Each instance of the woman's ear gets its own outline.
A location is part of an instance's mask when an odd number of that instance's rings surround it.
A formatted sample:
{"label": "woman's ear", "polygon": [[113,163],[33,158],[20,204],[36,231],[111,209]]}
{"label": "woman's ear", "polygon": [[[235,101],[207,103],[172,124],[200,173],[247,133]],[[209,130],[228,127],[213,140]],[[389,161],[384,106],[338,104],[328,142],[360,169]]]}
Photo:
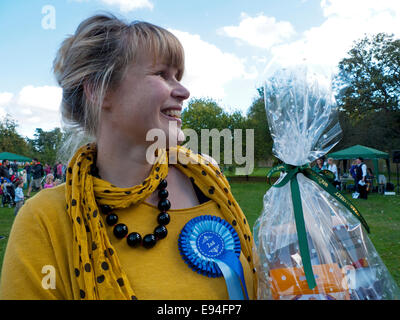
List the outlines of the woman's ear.
{"label": "woman's ear", "polygon": [[103,98],[102,109],[106,110],[110,110],[112,105],[111,101],[111,97],[110,90],[107,90],[105,93]]}
{"label": "woman's ear", "polygon": [[[100,98],[96,96],[92,86],[88,81],[84,81],[83,86],[85,96],[86,100],[95,105],[98,104],[98,100],[96,99]],[[110,109],[111,106],[110,99],[108,91],[107,91],[104,96],[102,106],[103,109]]]}

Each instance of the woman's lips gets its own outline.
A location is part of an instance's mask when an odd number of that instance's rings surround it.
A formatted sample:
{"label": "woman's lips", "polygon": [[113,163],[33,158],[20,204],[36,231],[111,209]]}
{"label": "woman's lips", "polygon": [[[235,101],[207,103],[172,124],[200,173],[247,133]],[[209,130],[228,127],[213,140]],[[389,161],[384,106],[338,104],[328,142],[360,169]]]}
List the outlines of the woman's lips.
{"label": "woman's lips", "polygon": [[173,116],[166,115],[165,113],[161,112],[162,116],[166,118],[167,120],[171,121],[175,121],[180,125],[182,124],[182,120],[180,118]]}

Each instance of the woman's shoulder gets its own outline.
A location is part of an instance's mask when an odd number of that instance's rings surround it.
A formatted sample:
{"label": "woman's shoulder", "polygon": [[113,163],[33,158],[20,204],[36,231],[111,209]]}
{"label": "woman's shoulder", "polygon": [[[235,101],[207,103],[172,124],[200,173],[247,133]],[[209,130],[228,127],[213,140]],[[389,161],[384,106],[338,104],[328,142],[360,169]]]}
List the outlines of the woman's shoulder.
{"label": "woman's shoulder", "polygon": [[25,214],[29,214],[30,216],[44,220],[54,220],[55,217],[57,221],[63,220],[63,217],[67,218],[66,210],[65,189],[65,183],[52,188],[47,188],[42,190],[32,197],[25,201],[25,203],[18,215],[24,216]]}

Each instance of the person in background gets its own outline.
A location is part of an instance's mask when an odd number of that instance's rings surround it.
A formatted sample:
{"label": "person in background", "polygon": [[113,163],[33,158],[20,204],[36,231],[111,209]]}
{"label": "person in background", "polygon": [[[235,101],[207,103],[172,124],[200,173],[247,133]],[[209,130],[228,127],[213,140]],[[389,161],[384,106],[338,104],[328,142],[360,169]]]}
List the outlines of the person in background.
{"label": "person in background", "polygon": [[312,169],[317,172],[319,172],[323,170],[326,170],[327,168],[324,162],[324,157],[323,157],[316,159],[316,164]]}
{"label": "person in background", "polygon": [[333,161],[333,158],[328,158],[328,163],[327,170],[331,171],[335,176],[333,184],[336,188],[339,188],[340,184],[338,170],[336,165]]}
{"label": "person in background", "polygon": [[54,163],[53,168],[52,166],[53,170],[52,173],[54,177],[57,177],[57,163]]}
{"label": "person in background", "polygon": [[373,190],[373,181],[375,178],[375,177],[371,169],[372,168],[367,168],[367,174],[366,178],[367,186],[366,191],[369,192]]}
{"label": "person in background", "polygon": [[55,177],[56,179],[60,179],[61,180],[63,175],[62,170],[62,163],[60,162],[58,162],[56,169],[57,173],[56,171],[56,175]]}
{"label": "person in background", "polygon": [[15,196],[14,200],[15,204],[14,215],[16,216],[20,208],[23,206],[25,197],[24,198],[23,189],[24,182],[21,180],[18,185],[15,191]]}
{"label": "person in background", "polygon": [[54,176],[50,173],[51,174],[47,174],[46,179],[44,186],[45,189],[54,187],[55,185],[54,180]]}
{"label": "person in background", "polygon": [[16,160],[14,160],[12,164],[10,166],[13,172],[13,174],[18,174],[18,165]]}
{"label": "person in background", "polygon": [[32,190],[32,186],[33,186],[38,189],[42,190],[41,180],[44,174],[44,171],[42,166],[36,157],[34,160],[33,158],[33,165],[31,169],[32,178],[29,185],[28,194],[27,192],[27,197],[30,197],[30,194]]}
{"label": "person in background", "polygon": [[46,175],[50,174],[51,172],[51,167],[46,163],[44,167],[44,171]]}
{"label": "person in background", "polygon": [[4,159],[0,168],[0,176],[7,178],[9,181],[11,178],[11,176],[9,172],[9,162],[6,158],[5,161]]}
{"label": "person in background", "polygon": [[355,180],[356,178],[356,174],[357,160],[354,160],[352,163],[351,168],[350,166],[349,172],[353,179]]}
{"label": "person in background", "polygon": [[355,160],[357,160],[356,175],[355,183],[357,192],[359,193],[359,198],[363,199],[367,199],[367,188],[366,184],[367,170],[367,165],[363,162],[363,158],[359,157]]}
{"label": "person in background", "polygon": [[62,177],[61,182],[65,182],[66,180],[66,169],[67,167],[64,163],[62,166]]}
{"label": "person in background", "polygon": [[25,190],[28,186],[28,179],[26,169],[23,169],[22,172],[21,176],[24,183],[23,189],[24,188]]}

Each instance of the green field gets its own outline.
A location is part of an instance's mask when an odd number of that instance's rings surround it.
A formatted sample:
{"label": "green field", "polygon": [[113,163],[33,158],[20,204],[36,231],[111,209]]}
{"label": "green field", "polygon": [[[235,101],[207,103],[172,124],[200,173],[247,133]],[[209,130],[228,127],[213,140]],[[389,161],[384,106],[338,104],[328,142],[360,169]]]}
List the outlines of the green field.
{"label": "green field", "polygon": [[[385,264],[398,284],[400,284],[400,196],[385,196],[377,194],[370,194],[368,200],[353,200],[355,204],[362,213],[371,228],[370,238]],[[269,187],[264,182],[232,182],[231,185],[233,194],[245,213],[251,228],[262,210],[263,196]],[[14,219],[13,209],[5,208],[0,208],[0,236],[5,236],[5,239],[0,240],[0,267],[1,267],[8,237],[10,229]]]}

